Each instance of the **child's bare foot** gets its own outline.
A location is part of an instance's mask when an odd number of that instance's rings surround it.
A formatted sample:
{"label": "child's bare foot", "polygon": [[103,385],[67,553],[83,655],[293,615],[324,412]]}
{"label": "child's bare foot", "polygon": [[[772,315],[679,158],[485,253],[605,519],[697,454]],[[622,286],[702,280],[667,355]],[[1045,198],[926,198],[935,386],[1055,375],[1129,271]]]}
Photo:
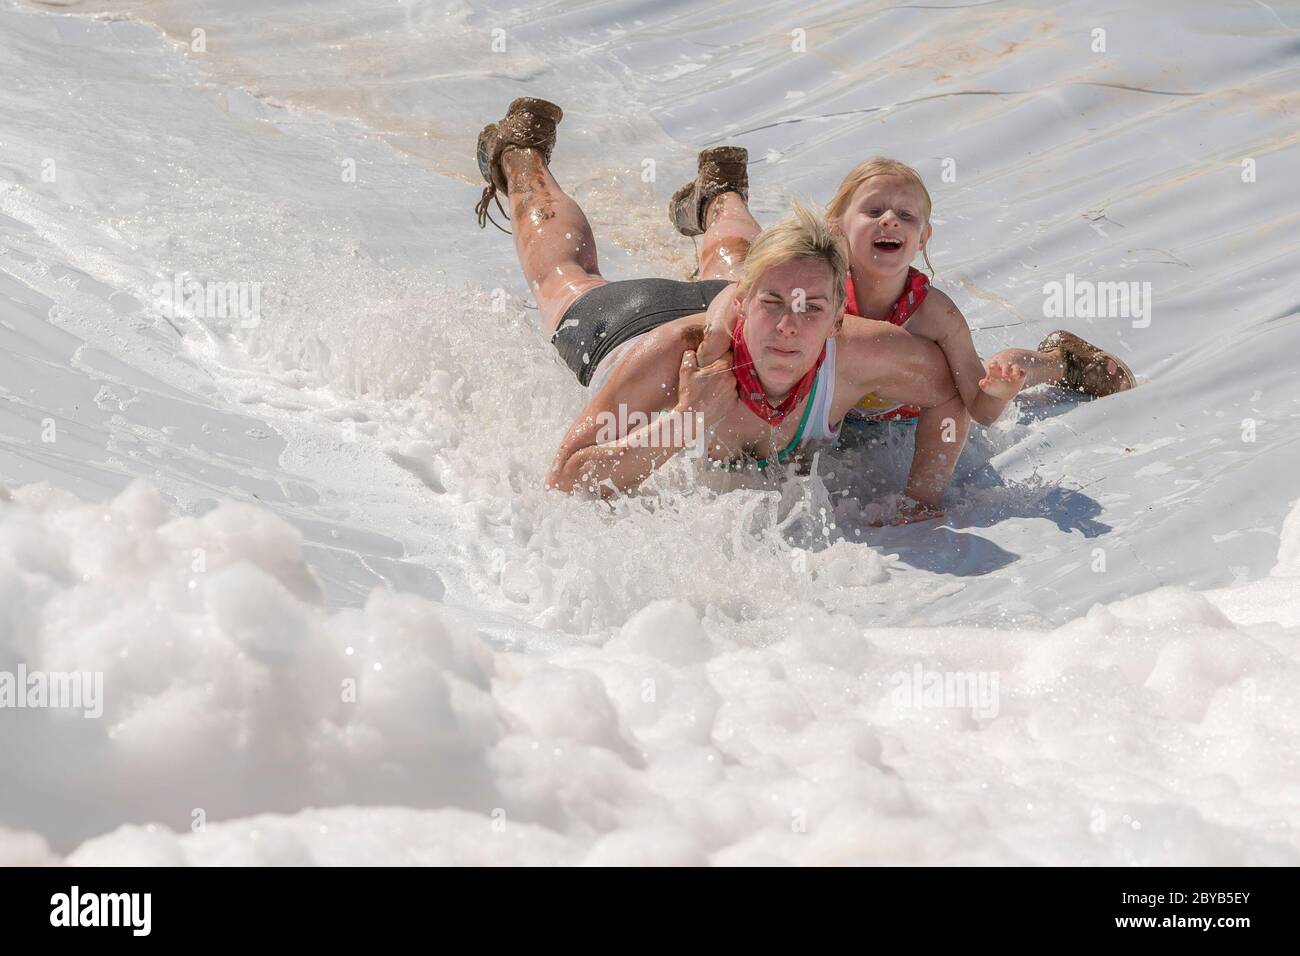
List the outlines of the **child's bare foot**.
{"label": "child's bare foot", "polygon": [[990,362],[986,375],[979,383],[981,389],[997,399],[1009,401],[1023,388],[1026,378],[1026,371],[1018,364],[1004,366],[997,362]]}

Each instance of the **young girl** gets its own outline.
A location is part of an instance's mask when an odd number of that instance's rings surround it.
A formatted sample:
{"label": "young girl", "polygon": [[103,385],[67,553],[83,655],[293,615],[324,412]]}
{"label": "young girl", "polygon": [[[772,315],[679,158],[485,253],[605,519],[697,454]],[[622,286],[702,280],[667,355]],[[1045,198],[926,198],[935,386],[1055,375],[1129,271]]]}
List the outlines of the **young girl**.
{"label": "young girl", "polygon": [[[965,317],[947,295],[931,286],[927,277],[910,264],[919,252],[928,266],[927,245],[932,236],[930,196],[917,171],[899,161],[877,157],[862,162],[843,180],[827,209],[827,216],[850,243],[851,275],[846,285],[847,313],[890,322],[937,343],[947,358],[960,393],[972,419],[988,426],[998,417],[1011,394],[1024,387],[1052,382],[1099,398],[1134,386],[1132,373],[1123,362],[1065,331],[1052,332],[1036,351],[1012,348],[997,352],[986,367],[977,355]],[[737,147],[719,147],[700,153],[698,178],[677,192],[670,204],[670,217],[684,235],[704,235],[700,279],[732,278],[760,229],[747,208],[746,151]],[[917,412],[868,395],[858,409],[865,416],[878,419],[914,418]],[[726,328],[711,326],[699,359],[708,361],[725,347]],[[713,310],[725,319],[728,311]]]}

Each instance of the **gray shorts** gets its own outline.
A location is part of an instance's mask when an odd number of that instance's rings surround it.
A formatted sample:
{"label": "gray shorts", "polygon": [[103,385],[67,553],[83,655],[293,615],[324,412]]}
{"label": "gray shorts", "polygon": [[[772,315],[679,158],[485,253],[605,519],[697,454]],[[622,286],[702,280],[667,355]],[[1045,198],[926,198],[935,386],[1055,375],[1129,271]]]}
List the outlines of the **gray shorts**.
{"label": "gray shorts", "polygon": [[590,384],[593,373],[602,359],[624,342],[678,318],[706,311],[710,303],[731,282],[721,279],[690,282],[659,278],[649,278],[612,282],[591,289],[581,295],[566,311],[552,339],[561,356],[584,387]]}

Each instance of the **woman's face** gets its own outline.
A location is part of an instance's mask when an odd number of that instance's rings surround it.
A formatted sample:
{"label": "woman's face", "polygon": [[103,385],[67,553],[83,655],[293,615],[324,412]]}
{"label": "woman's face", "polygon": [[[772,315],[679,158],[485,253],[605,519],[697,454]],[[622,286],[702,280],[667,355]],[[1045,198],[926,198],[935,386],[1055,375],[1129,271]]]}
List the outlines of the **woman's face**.
{"label": "woman's face", "polygon": [[826,263],[808,259],[794,259],[766,270],[740,304],[745,320],[744,336],[754,362],[754,369],[768,393],[779,393],[793,386],[813,367],[828,337],[837,331],[843,308],[834,306],[833,270]]}
{"label": "woman's face", "polygon": [[864,181],[855,191],[839,221],[839,228],[849,243],[851,260],[856,271],[882,276],[905,273],[924,243],[928,242],[931,233],[922,190],[910,181],[894,175],[879,175]]}

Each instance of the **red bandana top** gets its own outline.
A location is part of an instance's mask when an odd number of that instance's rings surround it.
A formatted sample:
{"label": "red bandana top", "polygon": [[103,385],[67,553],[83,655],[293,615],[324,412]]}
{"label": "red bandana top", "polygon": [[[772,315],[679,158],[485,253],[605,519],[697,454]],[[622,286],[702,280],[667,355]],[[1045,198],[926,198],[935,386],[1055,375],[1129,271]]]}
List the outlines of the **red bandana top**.
{"label": "red bandana top", "polygon": [[[926,297],[930,282],[927,276],[914,267],[909,268],[903,292],[893,306],[885,321],[900,326],[904,325],[923,303]],[[846,279],[845,287],[846,293],[846,313],[861,317],[857,304],[855,286],[851,274]]]}
{"label": "red bandana top", "polygon": [[824,346],[815,364],[790,393],[775,407],[768,402],[764,389],[753,368],[753,360],[743,335],[745,319],[741,316],[737,318],[732,332],[733,369],[737,384],[740,400],[756,415],[774,427],[779,426],[789,414],[809,392],[826,356],[826,350]]}
{"label": "red bandana top", "polygon": [[[894,303],[889,314],[884,320],[902,327],[920,307],[925,300],[930,284],[928,277],[914,267],[909,267],[904,289],[898,300]],[[881,420],[915,419],[920,413],[920,408],[904,406],[869,417]],[[846,301],[846,313],[857,316],[862,316],[858,309],[855,286],[851,274],[846,279],[845,287]]]}

